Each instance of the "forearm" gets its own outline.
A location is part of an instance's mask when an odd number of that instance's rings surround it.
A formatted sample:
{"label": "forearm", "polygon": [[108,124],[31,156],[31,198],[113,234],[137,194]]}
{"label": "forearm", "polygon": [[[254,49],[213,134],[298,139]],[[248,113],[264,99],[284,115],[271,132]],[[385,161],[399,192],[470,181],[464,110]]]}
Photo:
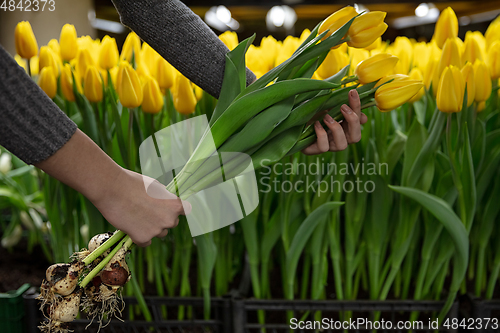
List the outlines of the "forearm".
{"label": "forearm", "polygon": [[107,155],[85,134],[81,131],[77,130],[67,143],[49,158],[34,165],[50,175],[81,193],[94,203],[101,201],[104,196],[111,195],[109,193],[123,169],[117,164]]}
{"label": "forearm", "polygon": [[[176,0],[112,0],[120,15],[121,21],[135,32],[170,63],[193,82],[218,99],[222,85],[225,65],[225,55],[229,50],[215,34],[202,20],[180,1]],[[255,80],[255,75],[247,68],[247,85]]]}
{"label": "forearm", "polygon": [[77,127],[33,81],[7,52],[0,46],[0,144],[28,164],[33,164],[46,159],[53,154],[72,137]]}

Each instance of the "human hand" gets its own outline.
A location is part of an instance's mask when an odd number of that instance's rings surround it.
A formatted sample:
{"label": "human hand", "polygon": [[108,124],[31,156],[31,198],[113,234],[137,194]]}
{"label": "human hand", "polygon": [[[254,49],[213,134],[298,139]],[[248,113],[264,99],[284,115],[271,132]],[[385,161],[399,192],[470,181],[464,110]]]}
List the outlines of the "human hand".
{"label": "human hand", "polygon": [[142,247],[149,246],[153,237],[164,237],[168,234],[168,229],[176,227],[179,221],[179,215],[185,215],[190,213],[191,205],[187,202],[183,202],[176,196],[165,189],[165,186],[154,179],[125,169],[124,168],[112,183],[106,194],[101,196],[99,200],[93,203],[106,219],[110,223],[118,229],[123,231],[130,236],[133,242]]}
{"label": "human hand", "polygon": [[367,116],[361,112],[361,104],[358,92],[353,88],[349,93],[349,105],[343,104],[340,109],[345,119],[340,122],[335,121],[330,115],[326,114],[323,119],[329,130],[327,131],[322,127],[319,121],[315,121],[314,125],[317,138],[316,142],[301,151],[307,155],[311,155],[320,154],[329,151],[333,151],[334,152],[343,150],[347,148],[348,144],[359,142],[361,138],[361,124],[367,123]]}

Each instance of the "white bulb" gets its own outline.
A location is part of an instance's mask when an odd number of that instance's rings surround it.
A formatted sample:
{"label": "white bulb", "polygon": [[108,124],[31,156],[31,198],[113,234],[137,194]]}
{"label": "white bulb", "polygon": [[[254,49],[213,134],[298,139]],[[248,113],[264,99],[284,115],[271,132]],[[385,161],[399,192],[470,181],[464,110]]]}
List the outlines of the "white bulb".
{"label": "white bulb", "polygon": [[282,27],[285,21],[285,12],[281,6],[275,6],[271,8],[270,13],[271,20],[273,24],[277,27]]}

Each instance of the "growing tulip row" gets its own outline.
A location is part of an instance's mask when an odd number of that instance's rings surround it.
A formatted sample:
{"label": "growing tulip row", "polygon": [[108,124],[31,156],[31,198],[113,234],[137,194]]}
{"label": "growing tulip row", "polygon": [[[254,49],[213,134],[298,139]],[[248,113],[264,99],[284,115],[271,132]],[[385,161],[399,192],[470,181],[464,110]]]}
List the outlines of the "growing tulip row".
{"label": "growing tulip row", "polygon": [[[458,38],[458,21],[451,7],[441,13],[433,38],[428,44],[400,37],[391,43],[382,43],[380,36],[385,30],[384,13],[372,12],[360,16],[349,6],[327,18],[312,31],[304,31],[299,38],[289,36],[282,42],[266,36],[256,47],[250,38],[238,44],[237,34],[226,32],[220,38],[232,50],[228,58],[240,66],[225,72],[224,87],[242,87],[238,73],[244,70],[243,60],[259,79],[245,90],[224,89],[218,102],[190,82],[133,33],[128,36],[120,54],[113,38],[106,36],[101,42],[78,36],[71,24],[63,27],[60,38],[39,49],[28,22],[21,22],[16,29],[17,60],[37,81],[41,88],[95,141],[122,166],[139,171],[137,148],[153,132],[194,115],[207,114],[217,148],[222,151],[240,151],[251,155],[256,168],[279,163],[269,171],[257,174],[262,189],[258,209],[239,223],[192,240],[185,219],[164,241],[155,239],[151,247],[132,251],[130,265],[134,282],[126,285],[126,292],[140,297],[147,283],[155,285],[159,296],[203,294],[208,300],[211,287],[217,296],[225,294],[248,265],[254,298],[275,297],[325,299],[331,297],[326,291],[334,289],[335,299],[385,298],[448,299],[441,315],[445,315],[458,292],[474,291],[478,297],[493,298],[500,270],[500,248],[493,240],[500,235],[499,218],[500,179],[495,175],[500,163],[500,119],[498,103],[498,79],[500,75],[500,22],[494,20],[484,36],[479,32],[467,32],[464,42]],[[80,194],[41,174],[55,261],[64,261],[93,235],[109,229],[99,212]],[[347,102],[348,90],[356,88],[369,121],[363,128],[361,141],[342,152],[312,157],[297,153],[315,140],[314,129],[307,123],[317,113],[326,109],[333,118],[340,119],[339,106]],[[191,163],[176,179],[183,198],[211,184],[210,167]],[[296,171],[282,172],[285,165],[313,165],[321,162],[337,165],[387,165],[385,173],[366,173],[358,169],[345,173],[324,170],[312,175]],[[351,191],[341,187],[322,190],[322,184],[359,182],[374,184],[373,190]],[[314,183],[310,190],[289,192],[271,186],[278,184]],[[196,260],[199,285],[190,285],[191,261]],[[194,155],[203,157],[212,154],[201,145]],[[247,111],[244,118],[236,119],[235,114],[242,109]],[[266,315],[260,311],[259,320],[264,323]],[[196,177],[183,177],[195,170]],[[182,309],[179,318],[190,315]],[[150,318],[144,305],[141,311]],[[280,276],[281,284],[271,277]]]}

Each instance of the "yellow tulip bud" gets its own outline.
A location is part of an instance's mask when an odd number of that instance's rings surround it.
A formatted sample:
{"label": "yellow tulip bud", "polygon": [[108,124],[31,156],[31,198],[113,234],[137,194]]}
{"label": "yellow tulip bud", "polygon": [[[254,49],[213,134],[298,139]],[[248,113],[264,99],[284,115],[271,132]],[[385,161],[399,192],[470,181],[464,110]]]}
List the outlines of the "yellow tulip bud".
{"label": "yellow tulip bud", "polygon": [[439,78],[446,67],[452,65],[461,69],[462,63],[460,54],[460,50],[458,42],[459,38],[450,38],[445,42],[438,67],[438,72]]}
{"label": "yellow tulip bud", "polygon": [[115,66],[109,70],[109,72],[111,76],[112,83],[116,91],[117,83],[117,77],[119,69],[119,66]]}
{"label": "yellow tulip bud", "polygon": [[30,24],[28,21],[23,21],[18,23],[15,29],[15,43],[16,51],[22,58],[29,59],[38,54],[38,45]]}
{"label": "yellow tulip bud", "polygon": [[358,64],[362,61],[370,57],[370,52],[365,49],[351,48],[349,48],[350,64],[351,65],[350,69],[351,73],[353,73]]}
{"label": "yellow tulip bud", "polygon": [[479,112],[483,111],[484,110],[486,106],[486,102],[484,101],[480,102],[477,105],[476,111]]}
{"label": "yellow tulip bud", "polygon": [[163,96],[160,90],[160,88],[157,82],[154,78],[150,77],[144,86],[143,91],[143,96],[144,96],[142,104],[142,110],[147,113],[155,114],[160,112],[163,106],[164,102]]}
{"label": "yellow tulip bud", "polygon": [[53,70],[55,78],[56,76],[56,79],[59,75],[60,62],[58,57],[50,47],[46,46],[42,46],[40,50],[39,63],[39,70],[41,71],[45,67],[51,67],[51,70]]}
{"label": "yellow tulip bud", "polygon": [[354,8],[355,7],[347,6],[335,12],[325,19],[319,27],[318,34],[320,34],[327,30],[329,30],[327,34],[323,39],[324,39],[332,34],[354,17],[358,15],[358,14]]}
{"label": "yellow tulip bud", "polygon": [[[70,64],[66,63],[63,68],[61,72],[61,89],[63,94],[67,100],[72,102],[75,101],[75,98],[73,90],[73,86],[74,84],[72,68],[71,68]],[[81,94],[82,90],[82,89],[79,83],[79,81],[76,77],[76,83],[77,89]]]}
{"label": "yellow tulip bud", "polygon": [[20,56],[17,53],[14,57],[14,58],[19,66],[23,68],[26,72],[27,70],[27,64],[26,59],[24,59]]}
{"label": "yellow tulip bud", "polygon": [[264,71],[265,67],[267,70],[267,65],[264,58],[265,57],[263,49],[261,47],[253,46],[255,45],[250,45],[245,55],[245,61],[246,65],[251,71],[255,73],[257,71]]}
{"label": "yellow tulip bud", "polygon": [[401,74],[393,74],[384,77],[380,79],[374,87],[375,88],[376,88],[390,81],[408,80],[411,78],[407,75]]}
{"label": "yellow tulip bud", "polygon": [[373,11],[362,15],[355,18],[350,27],[348,31],[349,40],[347,42],[348,45],[352,47],[362,48],[370,45],[376,41],[386,31],[388,26],[384,21],[386,14],[385,12],[377,11]]}
{"label": "yellow tulip bud", "polygon": [[413,46],[409,39],[403,36],[398,36],[395,40],[394,44],[388,50],[388,52],[397,56],[399,60],[396,65],[394,69],[394,73],[404,74],[408,74],[410,70],[410,66],[412,62],[413,56]]}
{"label": "yellow tulip bud", "polygon": [[[413,80],[421,81],[422,82],[423,81],[423,77],[422,73],[420,69],[416,67],[415,67],[410,71],[409,76],[409,78]],[[425,91],[424,87],[422,87],[415,96],[414,96],[408,101],[411,103],[413,103],[421,99],[425,92]]]}
{"label": "yellow tulip bud", "polygon": [[298,38],[288,35],[283,42],[282,46],[280,47],[275,60],[275,66],[277,66],[286,60],[291,57],[292,53],[293,54],[300,44]]}
{"label": "yellow tulip bud", "polygon": [[448,38],[454,38],[458,36],[458,20],[456,15],[452,8],[449,7],[442,11],[436,24],[433,39],[436,43],[439,48],[442,48]]}
{"label": "yellow tulip bud", "polygon": [[60,57],[60,47],[59,42],[55,39],[51,39],[47,45],[48,46],[52,49],[57,56]]}
{"label": "yellow tulip bud", "polygon": [[92,66],[96,66],[93,58],[88,48],[82,49],[80,48],[77,55],[77,60],[76,65],[75,67],[79,77],[82,78],[86,76],[87,71],[88,67]]}
{"label": "yellow tulip bud", "polygon": [[307,28],[303,30],[299,38],[299,41],[301,45],[307,38],[308,38],[311,33],[311,31]]}
{"label": "yellow tulip bud", "polygon": [[478,102],[486,101],[489,97],[491,93],[492,89],[492,84],[488,69],[486,65],[483,61],[476,60],[474,64],[474,75],[476,86],[475,97],[475,101]]}
{"label": "yellow tulip bud", "polygon": [[176,73],[172,65],[162,58],[158,58],[157,62],[156,79],[159,85],[162,89],[169,89],[174,85],[175,75]]}
{"label": "yellow tulip bud", "polygon": [[123,45],[121,54],[120,59],[123,60],[130,62],[132,61],[132,55],[134,55],[135,62],[137,63],[140,57],[141,46],[141,42],[139,37],[134,32],[130,32],[127,37]]}
{"label": "yellow tulip bud", "polygon": [[470,34],[468,34],[465,40],[463,54],[461,59],[463,63],[470,62],[470,63],[474,63],[476,59],[482,60],[484,59],[482,50],[476,38],[472,37],[474,36]]}
{"label": "yellow tulip bud", "polygon": [[233,50],[238,44],[238,37],[235,31],[226,31],[225,32],[220,35],[219,34],[219,39],[227,46],[229,50]]}
{"label": "yellow tulip bud", "polygon": [[176,77],[173,97],[173,101],[175,109],[180,113],[186,115],[190,114],[194,112],[196,107],[197,101],[190,83],[188,79],[184,76],[179,73]]}
{"label": "yellow tulip bud", "polygon": [[498,18],[491,22],[484,35],[485,39],[485,44],[486,50],[490,50],[489,49],[494,42],[494,41],[499,40],[500,40],[500,21]]}
{"label": "yellow tulip bud", "polygon": [[469,62],[462,68],[461,72],[464,79],[466,85],[467,95],[467,106],[471,106],[474,101],[476,88],[475,85],[474,70],[473,65]]}
{"label": "yellow tulip bud", "polygon": [[141,105],[143,100],[143,92],[141,83],[137,72],[133,69],[131,65],[125,62],[121,62],[120,65],[117,76],[117,89],[118,96],[120,101],[123,106],[129,108],[133,108],[137,107]]}
{"label": "yellow tulip bud", "polygon": [[380,37],[376,39],[375,40],[372,44],[371,44],[365,47],[365,50],[369,51],[374,50],[381,47],[382,43],[382,38]]}
{"label": "yellow tulip bud", "polygon": [[157,64],[158,59],[162,57],[148,44],[144,42],[142,45],[141,56],[141,60],[142,64],[146,66],[151,76],[155,77],[156,76]]}
{"label": "yellow tulip bud", "polygon": [[103,97],[103,86],[102,79],[98,70],[95,66],[89,66],[86,73],[84,83],[84,93],[87,98],[90,102],[100,102]]}
{"label": "yellow tulip bud", "polygon": [[327,78],[335,74],[344,67],[349,64],[349,59],[346,53],[343,52],[339,49],[333,49],[335,50],[330,50],[328,54],[321,65],[318,67],[317,72],[320,77]]}
{"label": "yellow tulip bud", "polygon": [[359,63],[355,70],[355,75],[357,75],[360,83],[365,84],[375,81],[385,76],[391,72],[398,61],[397,57],[386,53],[382,53],[371,57]]}
{"label": "yellow tulip bud", "polygon": [[488,51],[487,59],[491,77],[492,79],[496,79],[500,78],[500,40],[494,42],[491,46]]}
{"label": "yellow tulip bud", "polygon": [[78,51],[77,34],[76,30],[74,26],[70,24],[65,24],[62,29],[60,35],[59,43],[61,48],[60,53],[62,60],[66,61],[70,61],[76,57]]}
{"label": "yellow tulip bud", "polygon": [[279,47],[278,41],[272,36],[268,36],[262,38],[260,45],[260,49],[262,50],[261,55],[262,71],[265,73],[272,69],[274,67]]}
{"label": "yellow tulip bud", "polygon": [[436,99],[438,109],[442,112],[449,113],[454,113],[459,112],[462,110],[465,85],[464,79],[458,67],[452,65],[445,68],[441,76],[439,83]]}
{"label": "yellow tulip bud", "polygon": [[106,35],[103,39],[101,43],[101,48],[99,54],[99,65],[102,69],[108,70],[114,67],[118,64],[119,58],[118,48],[117,47],[116,40]]}
{"label": "yellow tulip bud", "polygon": [[52,66],[45,66],[41,71],[38,80],[38,84],[43,91],[51,98],[55,98],[57,91],[57,81],[53,68],[50,67]]}
{"label": "yellow tulip bud", "polygon": [[423,86],[422,82],[418,80],[411,80],[395,80],[391,82],[385,84],[379,87],[375,93],[375,101],[378,108],[383,112],[385,112],[393,110],[407,102],[414,96],[418,93]]}
{"label": "yellow tulip bud", "polygon": [[37,56],[33,56],[29,61],[30,63],[31,75],[35,76],[39,74],[39,57]]}
{"label": "yellow tulip bud", "polygon": [[203,96],[203,89],[193,83],[194,91],[197,101],[200,101]]}

